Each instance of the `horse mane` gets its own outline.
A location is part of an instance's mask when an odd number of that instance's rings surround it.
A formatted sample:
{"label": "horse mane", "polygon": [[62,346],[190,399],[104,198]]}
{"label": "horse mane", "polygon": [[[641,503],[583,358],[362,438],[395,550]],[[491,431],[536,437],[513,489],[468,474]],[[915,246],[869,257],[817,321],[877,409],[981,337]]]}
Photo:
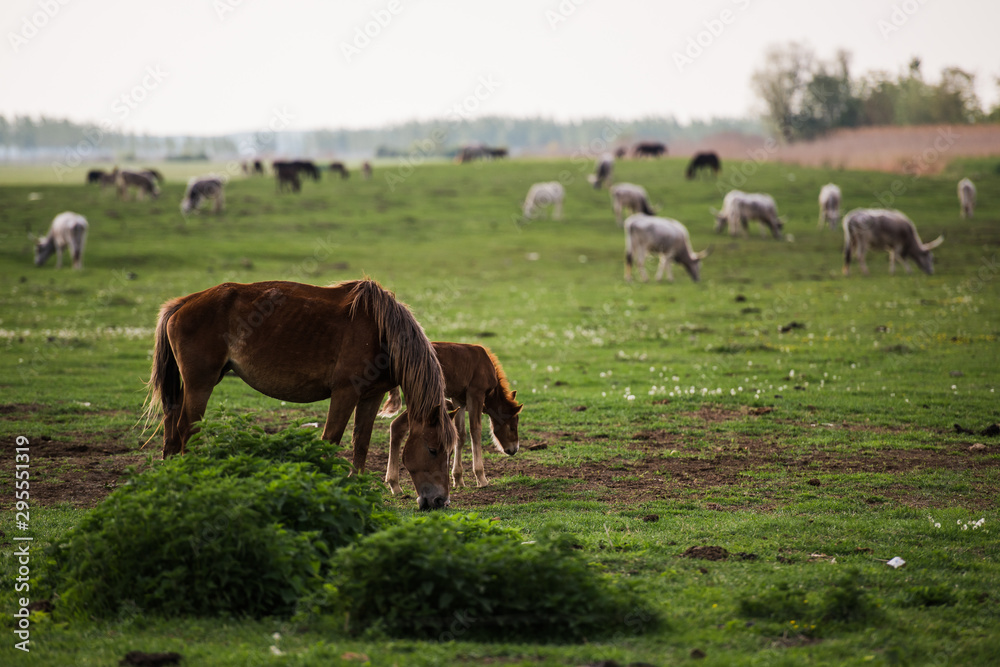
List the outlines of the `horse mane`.
{"label": "horse mane", "polygon": [[363,308],[375,320],[380,338],[389,357],[391,371],[399,381],[412,414],[421,420],[426,419],[435,408],[441,411],[440,417],[443,422],[451,423],[446,411],[445,388],[442,372],[434,350],[423,329],[406,306],[397,300],[392,292],[386,290],[374,280],[366,278],[355,282],[350,291],[350,314],[353,319],[358,307]]}
{"label": "horse mane", "polygon": [[502,366],[499,360],[496,356],[490,349],[483,346],[494,368],[496,377],[499,384],[499,390],[506,401],[514,407],[518,403],[512,393],[508,379]]}

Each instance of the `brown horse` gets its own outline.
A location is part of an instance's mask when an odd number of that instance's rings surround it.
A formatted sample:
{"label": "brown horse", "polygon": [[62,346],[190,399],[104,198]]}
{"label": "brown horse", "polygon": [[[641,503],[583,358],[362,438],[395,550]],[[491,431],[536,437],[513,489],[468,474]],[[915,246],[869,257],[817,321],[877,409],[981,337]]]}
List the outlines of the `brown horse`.
{"label": "brown horse", "polygon": [[420,509],[441,508],[449,503],[448,459],[458,436],[446,410],[445,386],[438,360],[423,331],[408,309],[373,280],[360,280],[324,287],[277,281],[246,284],[227,283],[166,302],[160,309],[146,415],[153,415],[158,405],[163,406],[164,457],[184,451],[185,444],[196,429],[192,425],[202,418],[214,387],[229,370],[259,392],[280,400],[303,403],[330,399],[329,413],[322,438],[338,444],[354,411],[353,460],[355,469],[363,472],[375,417],[386,391],[401,384],[408,399],[413,417],[402,460],[414,481]]}
{"label": "brown horse", "polygon": [[[440,363],[445,383],[445,396],[458,407],[455,416],[458,438],[452,469],[455,486],[464,486],[461,455],[465,424],[465,410],[469,415],[474,473],[479,487],[488,485],[484,469],[481,445],[481,421],[484,411],[491,420],[491,432],[495,448],[513,456],[519,449],[518,427],[520,410],[524,407],[515,400],[516,391],[511,392],[505,373],[495,355],[484,346],[445,342],[432,342],[433,347]],[[409,408],[398,416],[390,426],[390,451],[385,480],[395,495],[401,492],[399,484],[399,444],[407,433]],[[379,415],[385,417],[395,416],[401,406],[399,388],[393,388]]]}

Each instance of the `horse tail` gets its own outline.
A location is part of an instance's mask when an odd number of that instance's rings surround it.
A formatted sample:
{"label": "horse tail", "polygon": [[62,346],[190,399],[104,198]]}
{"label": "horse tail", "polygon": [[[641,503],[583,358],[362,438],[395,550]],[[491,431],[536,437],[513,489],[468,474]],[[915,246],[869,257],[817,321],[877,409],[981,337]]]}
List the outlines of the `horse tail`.
{"label": "horse tail", "polygon": [[161,308],[155,333],[155,344],[150,378],[147,384],[147,397],[144,413],[146,425],[156,418],[156,409],[161,406],[165,414],[178,408],[184,396],[179,368],[167,335],[167,325],[170,318],[181,308],[185,301],[182,297],[167,302]]}
{"label": "horse tail", "polygon": [[379,417],[390,418],[399,413],[402,407],[402,402],[399,388],[398,386],[389,390],[386,400],[378,414]]}
{"label": "horse tail", "polygon": [[641,209],[644,214],[649,215],[655,215],[655,212],[650,203],[646,197],[642,197],[641,202]]}

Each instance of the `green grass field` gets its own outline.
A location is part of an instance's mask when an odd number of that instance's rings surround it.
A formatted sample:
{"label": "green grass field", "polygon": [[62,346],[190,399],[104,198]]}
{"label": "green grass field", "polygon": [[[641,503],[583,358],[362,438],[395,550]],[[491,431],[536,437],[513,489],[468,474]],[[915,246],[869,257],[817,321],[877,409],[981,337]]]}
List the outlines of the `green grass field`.
{"label": "green grass field", "polygon": [[[996,160],[958,161],[936,176],[812,170],[775,164],[728,163],[719,181],[684,181],[682,160],[619,161],[614,178],[644,185],[662,214],[685,223],[696,251],[712,245],[698,284],[675,266],[675,284],[623,282],[623,232],[616,226],[607,194],[586,184],[592,161],[523,161],[377,168],[374,180],[304,182],[302,195],[276,194],[272,179],[235,179],[226,188],[226,213],[181,217],[182,171],[172,171],[158,201],[122,202],[95,187],[56,182],[44,168],[0,173],[0,434],[3,438],[2,512],[4,664],[112,665],[130,650],[179,651],[190,665],[464,664],[588,664],[604,660],[655,664],[990,665],[1000,653],[1000,542],[997,538],[1000,438],[981,432],[1000,420],[996,390],[1000,376],[999,179]],[[14,440],[21,435],[31,441],[32,554],[80,520],[79,504],[115,487],[122,467],[156,456],[159,445],[140,424],[157,310],[165,300],[227,281],[289,280],[325,284],[368,275],[410,306],[431,339],[483,343],[496,352],[524,404],[519,455],[486,454],[490,487],[457,489],[449,511],[475,511],[530,533],[556,521],[577,534],[589,560],[613,576],[633,579],[668,621],[657,633],[581,645],[492,644],[407,641],[333,635],[283,620],[161,619],[140,614],[92,623],[35,615],[29,654],[12,649],[15,603]],[[843,232],[817,228],[818,188],[831,180],[844,192],[844,210],[889,204],[909,214],[925,242],[944,233],[933,275],[889,271],[886,253],[869,253],[870,275],[841,276]],[[762,624],[740,614],[740,600],[784,583],[807,596],[827,589],[852,569],[883,614],[878,622],[815,632],[794,617]],[[710,210],[730,187],[773,194],[785,222],[786,242],[752,233],[741,240],[713,234]],[[66,209],[85,215],[91,223],[83,271],[33,266],[31,234],[44,234],[53,216]],[[271,429],[325,418],[327,404],[284,405],[229,377],[217,387],[208,407],[253,412]],[[520,203],[532,182],[564,180],[567,195],[563,221],[520,219]],[[976,182],[980,203],[973,221],[960,220],[954,184],[964,175]],[[680,557],[691,546],[715,546],[756,558],[707,561]],[[370,460],[384,462],[388,423],[379,421]],[[404,516],[415,513],[414,497],[393,498],[386,493],[387,508]],[[897,555],[908,563],[897,571],[884,563]]]}

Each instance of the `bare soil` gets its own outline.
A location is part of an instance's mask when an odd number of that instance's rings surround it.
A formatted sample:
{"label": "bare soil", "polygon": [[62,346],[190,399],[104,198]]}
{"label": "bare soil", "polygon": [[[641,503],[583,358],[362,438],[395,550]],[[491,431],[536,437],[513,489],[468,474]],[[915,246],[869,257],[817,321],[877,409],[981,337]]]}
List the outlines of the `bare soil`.
{"label": "bare soil", "polygon": [[[842,495],[845,487],[872,504],[900,504],[917,507],[954,503],[970,509],[991,509],[1000,505],[998,475],[1000,445],[987,439],[985,449],[969,449],[984,437],[969,434],[969,442],[951,442],[932,448],[865,450],[841,446],[806,451],[783,436],[769,435],[752,437],[718,428],[699,436],[656,430],[637,431],[627,444],[625,454],[597,461],[564,457],[571,443],[600,443],[603,438],[565,431],[533,433],[513,458],[487,451],[486,469],[491,485],[477,489],[468,450],[463,458],[466,487],[453,489],[452,506],[457,508],[560,499],[583,499],[622,505],[669,499],[701,502],[706,507],[724,512],[745,509],[768,510],[806,493]],[[66,504],[82,508],[93,507],[124,481],[127,467],[148,465],[149,457],[158,458],[157,442],[140,449],[133,431],[87,434],[72,431],[30,442],[30,496],[33,507]],[[926,492],[905,475],[931,471],[964,471],[970,483],[951,497],[940,488]],[[683,416],[714,425],[766,414],[770,409],[731,409],[709,404]],[[0,480],[4,480],[0,509],[12,507],[15,458],[12,438],[0,443]],[[0,405],[0,421],[28,417],[42,405]],[[865,430],[881,432],[894,430],[855,424],[799,424],[804,428],[834,428],[849,433]],[[380,473],[386,468],[387,452],[374,444],[368,457],[368,469]],[[862,475],[848,484],[833,476]],[[410,486],[405,469],[400,473],[404,491]],[[878,483],[865,480],[869,473],[879,473]]]}

